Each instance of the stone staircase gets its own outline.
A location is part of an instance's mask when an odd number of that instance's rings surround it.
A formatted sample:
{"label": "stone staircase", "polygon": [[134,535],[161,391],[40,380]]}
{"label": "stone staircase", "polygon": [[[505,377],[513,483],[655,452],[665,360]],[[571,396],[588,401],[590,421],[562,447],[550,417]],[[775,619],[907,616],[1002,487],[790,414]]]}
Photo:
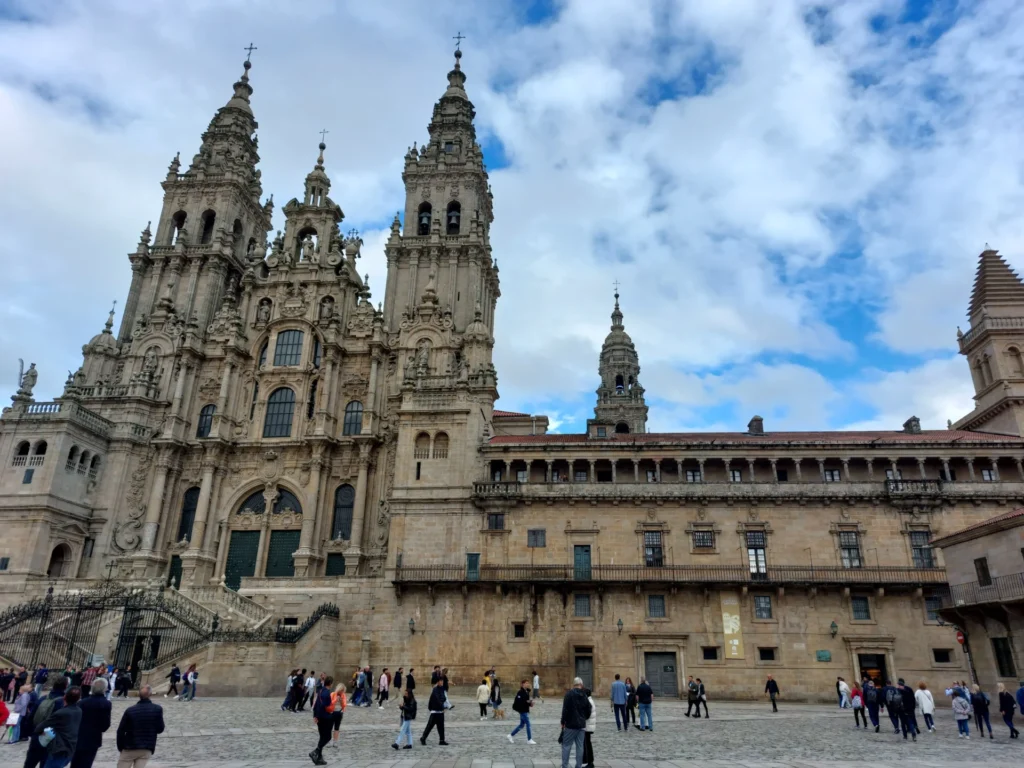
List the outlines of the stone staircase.
{"label": "stone staircase", "polygon": [[259,629],[267,625],[271,620],[273,615],[270,610],[250,599],[222,585],[186,587],[177,594],[181,597],[211,613],[218,613],[221,626],[249,629]]}

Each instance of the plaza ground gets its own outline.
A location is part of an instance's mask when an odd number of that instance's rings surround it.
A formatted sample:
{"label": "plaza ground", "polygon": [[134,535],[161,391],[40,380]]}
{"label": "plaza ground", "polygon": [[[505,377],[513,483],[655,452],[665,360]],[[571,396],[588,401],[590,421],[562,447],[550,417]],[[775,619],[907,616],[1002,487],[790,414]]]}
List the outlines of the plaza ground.
{"label": "plaza ground", "polygon": [[[769,703],[718,703],[711,699],[711,719],[687,720],[685,701],[655,701],[653,732],[617,732],[609,700],[597,699],[598,722],[594,740],[596,766],[611,768],[760,768],[777,767],[884,768],[890,765],[911,768],[953,765],[1020,766],[1024,755],[1024,740],[1010,741],[1002,720],[992,722],[996,740],[979,739],[972,725],[971,741],[958,740],[950,709],[937,710],[937,733],[921,735],[916,744],[893,735],[884,715],[880,734],[855,729],[852,713],[824,705],[790,704],[781,699],[779,713],[773,714]],[[561,699],[547,699],[536,706],[532,717],[535,746],[528,746],[523,732],[511,746],[505,738],[519,720],[511,708],[511,692],[506,698],[506,721],[480,721],[477,705],[469,698],[455,697],[456,710],[446,716],[447,747],[439,747],[434,733],[424,748],[417,742],[426,724],[424,690],[414,728],[414,749],[395,752],[390,746],[398,731],[397,701],[392,700],[384,710],[348,707],[342,726],[340,749],[325,748],[325,760],[337,768],[556,768],[560,765],[559,726]],[[151,768],[269,768],[313,765],[306,754],[317,744],[311,712],[296,714],[280,712],[280,699],[203,699],[183,703],[157,696],[165,712],[166,732],[160,737]],[[134,701],[115,701],[113,723],[95,764],[99,768],[114,768],[116,761],[114,731],[124,709]],[[0,765],[18,768],[23,764],[25,746],[0,746]]]}

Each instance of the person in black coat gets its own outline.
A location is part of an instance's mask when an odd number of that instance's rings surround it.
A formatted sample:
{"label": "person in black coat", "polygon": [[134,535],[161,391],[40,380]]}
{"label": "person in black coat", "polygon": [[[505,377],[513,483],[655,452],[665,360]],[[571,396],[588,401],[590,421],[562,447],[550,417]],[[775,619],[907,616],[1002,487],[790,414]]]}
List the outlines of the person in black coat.
{"label": "person in black coat", "polygon": [[138,703],[126,709],[116,732],[116,745],[120,754],[120,762],[133,764],[135,760],[147,760],[154,754],[158,735],[164,731],[163,708],[151,701],[152,689],[148,684],[140,687]]}
{"label": "person in black coat", "polygon": [[416,685],[415,680],[413,674],[415,669],[411,667],[406,677],[406,690],[411,691],[415,691]]}
{"label": "person in black coat", "polygon": [[436,726],[439,736],[439,744],[443,746],[449,745],[445,740],[444,719],[444,709],[445,699],[443,687],[443,681],[439,678],[432,689],[428,702],[429,717],[426,728],[420,739],[420,744],[426,746],[426,739]]}
{"label": "person in black coat", "polygon": [[92,684],[91,694],[81,700],[79,706],[82,711],[82,715],[77,746],[71,764],[71,768],[91,768],[98,750],[102,743],[102,735],[110,728],[112,704],[106,699],[107,680],[98,677]]}
{"label": "person in black coat", "polygon": [[51,764],[51,761],[63,768],[70,760],[76,749],[82,713],[78,703],[81,697],[81,688],[73,687],[67,690],[64,699],[64,706],[53,711],[43,722],[36,726],[35,734],[38,738],[47,728],[52,729],[55,737],[45,746],[46,756],[45,764]]}

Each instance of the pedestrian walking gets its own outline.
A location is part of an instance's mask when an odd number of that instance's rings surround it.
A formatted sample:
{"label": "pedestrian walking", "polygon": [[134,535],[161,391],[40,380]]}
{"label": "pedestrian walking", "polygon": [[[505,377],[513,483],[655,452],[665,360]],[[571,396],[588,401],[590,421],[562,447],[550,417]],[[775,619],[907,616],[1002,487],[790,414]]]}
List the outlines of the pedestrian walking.
{"label": "pedestrian walking", "polygon": [[640,677],[640,684],[637,689],[637,695],[639,707],[639,730],[653,731],[652,711],[653,697],[653,690],[647,682],[645,677]]}
{"label": "pedestrian walking", "polygon": [[448,668],[443,668],[441,672],[442,687],[444,692],[445,700],[445,708],[452,710],[456,707],[451,702],[449,696],[449,685]]}
{"label": "pedestrian walking", "polygon": [[139,691],[139,699],[137,703],[127,708],[123,714],[116,732],[116,746],[120,756],[117,764],[118,768],[143,768],[155,752],[158,735],[164,731],[163,708],[151,700],[152,690],[149,685],[143,685]]}
{"label": "pedestrian walking", "polygon": [[112,704],[106,698],[107,681],[101,678],[93,680],[89,695],[82,698],[78,704],[81,711],[81,721],[78,734],[78,741],[71,763],[71,768],[91,768],[98,750],[102,744],[102,735],[110,728]]}
{"label": "pedestrian walking", "polygon": [[411,667],[406,677],[406,689],[411,692],[415,692],[416,685],[414,677],[414,668]]}
{"label": "pedestrian walking", "polygon": [[197,693],[198,679],[199,675],[196,664],[191,664],[188,669],[185,675],[186,684],[181,697],[181,701],[193,701]]}
{"label": "pedestrian walking", "polygon": [[426,746],[426,739],[436,726],[439,736],[439,745],[444,746],[449,745],[445,739],[444,724],[444,700],[443,681],[439,677],[432,690],[428,701],[429,719],[425,730],[420,739],[420,744]]}
{"label": "pedestrian walking", "polygon": [[[63,768],[69,764],[76,749],[82,716],[82,711],[78,704],[81,697],[81,688],[71,687],[66,690],[62,707],[53,709],[50,715],[35,727],[35,734],[38,738],[45,733],[50,738],[44,748],[45,756],[44,768]],[[66,682],[66,678],[61,677],[59,681]]]}
{"label": "pedestrian walking", "polygon": [[564,696],[560,723],[562,731],[560,737],[562,757],[561,768],[568,768],[570,752],[575,746],[575,768],[582,768],[586,725],[591,713],[592,707],[588,698],[585,694],[582,679],[576,676],[573,681],[573,686]]}
{"label": "pedestrian walking", "polygon": [[365,677],[365,672],[363,669],[359,669],[357,673],[354,685],[353,706],[362,706],[362,700],[364,695]]}
{"label": "pedestrian walking", "polygon": [[779,695],[779,686],[770,673],[767,677],[765,688],[765,694],[770,698],[773,712],[777,712],[777,699]]}
{"label": "pedestrian walking", "polygon": [[903,703],[902,694],[898,688],[893,685],[890,679],[882,689],[882,703],[893,726],[894,734],[900,734],[900,714],[902,710]]}
{"label": "pedestrian walking", "polygon": [[331,695],[333,706],[332,718],[333,730],[331,745],[334,749],[339,747],[340,726],[342,722],[344,712],[347,707],[346,685],[339,683]]}
{"label": "pedestrian walking", "polygon": [[[692,675],[688,677],[687,688],[687,699],[688,705],[685,717],[690,718],[692,709],[697,705],[697,685]],[[697,707],[698,711],[698,718],[699,716],[699,707]]]}
{"label": "pedestrian walking", "polygon": [[637,719],[636,712],[638,701],[636,693],[636,689],[630,677],[626,677],[625,684],[627,694],[626,711],[629,717],[628,721],[632,723],[633,727],[637,728]]}
{"label": "pedestrian walking", "polygon": [[850,704],[850,700],[851,690],[848,684],[842,677],[837,677],[837,690],[839,697],[839,708],[847,708]]}
{"label": "pedestrian walking", "polygon": [[303,707],[305,694],[305,681],[307,670],[302,668],[292,677],[292,699],[290,709],[293,713],[303,711]]}
{"label": "pedestrian walking", "polygon": [[521,681],[521,687],[517,692],[512,706],[513,710],[519,714],[519,723],[515,729],[507,736],[509,742],[514,744],[514,736],[525,727],[527,735],[527,743],[534,746],[536,743],[532,738],[531,726],[529,714],[533,703],[530,697],[529,682],[526,678]]}
{"label": "pedestrian walking", "polygon": [[916,737],[919,730],[915,714],[916,706],[915,691],[906,685],[904,679],[900,678],[898,681],[898,685],[902,702],[902,709],[900,715],[900,724],[904,740],[907,740],[908,733],[916,743]]}
{"label": "pedestrian walking", "polygon": [[1010,730],[1010,738],[1014,739],[1019,737],[1019,732],[1015,727],[1013,723],[1014,712],[1016,708],[1016,704],[1012,695],[1006,690],[1004,683],[998,683],[997,686],[999,705],[999,709],[1004,721]]}
{"label": "pedestrian walking", "polygon": [[[413,749],[412,722],[415,720],[417,712],[417,703],[414,695],[412,691],[407,689],[403,695],[402,701],[399,706],[401,724],[398,735],[392,746],[395,750],[402,749]],[[407,739],[407,744],[403,747],[401,743],[403,739]]]}
{"label": "pedestrian walking", "polygon": [[392,681],[392,690],[396,692],[396,698],[402,698],[403,694],[403,668],[399,667],[396,671],[395,675]]}
{"label": "pedestrian walking", "polygon": [[292,701],[292,692],[294,677],[297,671],[294,669],[290,671],[286,677],[285,693],[285,697],[280,708],[283,711],[290,710]]}
{"label": "pedestrian walking", "polygon": [[865,715],[862,689],[855,683],[851,691],[851,702],[855,718],[855,728],[860,729],[862,720],[865,731],[868,727]]}
{"label": "pedestrian walking", "polygon": [[501,686],[498,678],[495,674],[492,678],[492,682],[490,694],[490,703],[494,712],[493,717],[497,720],[497,710],[501,708],[502,701],[501,694]]}
{"label": "pedestrian walking", "polygon": [[705,713],[704,718],[709,719],[709,714],[707,706],[707,695],[705,686],[699,676],[696,680],[698,688],[697,711],[695,717],[699,718],[701,705],[703,705]]}
{"label": "pedestrian walking", "polygon": [[487,719],[487,709],[490,698],[490,692],[488,687],[486,678],[484,678],[478,687],[476,693],[476,698],[480,711],[480,720],[482,721]]}
{"label": "pedestrian walking", "polygon": [[879,692],[872,680],[865,678],[863,693],[864,701],[870,722],[873,727],[875,732],[879,733]]}
{"label": "pedestrian walking", "polygon": [[1024,680],[1019,681],[1019,682],[1019,687],[1015,695],[1018,711],[1024,716]]}
{"label": "pedestrian walking", "polygon": [[363,673],[365,673],[363,687],[364,693],[362,706],[367,708],[371,707],[373,699],[373,691],[374,679],[372,671],[370,667],[366,666]]}
{"label": "pedestrian walking", "polygon": [[317,679],[315,675],[315,670],[310,670],[305,677],[303,684],[303,698],[299,708],[301,712],[306,703],[310,704],[311,710],[314,702],[317,685]]}
{"label": "pedestrian walking", "polygon": [[590,707],[590,714],[586,722],[584,734],[584,751],[583,758],[584,768],[594,768],[593,735],[596,729],[597,710],[594,702],[592,698],[590,690],[584,690]]}
{"label": "pedestrian walking", "polygon": [[390,681],[387,668],[384,668],[380,676],[378,686],[378,697],[377,701],[378,705],[378,709],[383,709],[384,702],[388,699],[389,686]]}
{"label": "pedestrian walking", "polygon": [[327,764],[322,755],[323,748],[331,741],[332,735],[334,702],[331,695],[330,687],[333,683],[333,678],[327,677],[319,692],[315,692],[312,708],[314,723],[317,727],[319,737],[317,747],[308,754],[314,764],[320,766]]}
{"label": "pedestrian walking", "polygon": [[979,731],[979,736],[983,739],[986,725],[990,739],[994,739],[991,726],[990,717],[990,700],[988,695],[981,690],[979,685],[975,684],[972,688],[971,699],[971,705],[973,709],[975,717],[975,721]]}
{"label": "pedestrian walking", "polygon": [[[625,683],[620,678],[620,674],[615,674],[613,683],[611,684],[610,694],[617,730],[621,731],[624,724],[625,728],[628,732],[629,724],[626,713],[626,705],[628,697]],[[620,724],[620,714],[622,722]]]}
{"label": "pedestrian walking", "polygon": [[532,696],[534,700],[541,700],[541,685],[540,678],[536,670],[533,671],[532,686]]}
{"label": "pedestrian walking", "polygon": [[954,716],[958,729],[958,738],[970,739],[969,732],[969,722],[971,709],[968,701],[962,694],[960,688],[954,688],[952,692],[952,707]]}
{"label": "pedestrian walking", "polygon": [[177,697],[179,695],[178,684],[181,678],[181,673],[177,664],[174,664],[170,672],[165,678],[169,680],[168,691],[164,695],[165,698],[172,693]]}
{"label": "pedestrian walking", "polygon": [[45,763],[48,757],[46,748],[40,743],[36,729],[54,713],[65,705],[65,697],[67,690],[67,678],[60,677],[55,679],[49,694],[32,709],[30,700],[30,709],[27,726],[22,726],[22,738],[29,738],[29,743],[23,768],[34,768]]}
{"label": "pedestrian walking", "polygon": [[934,721],[934,712],[935,708],[934,699],[925,682],[920,680],[915,696],[918,708],[921,712],[926,726],[929,732],[935,732]]}

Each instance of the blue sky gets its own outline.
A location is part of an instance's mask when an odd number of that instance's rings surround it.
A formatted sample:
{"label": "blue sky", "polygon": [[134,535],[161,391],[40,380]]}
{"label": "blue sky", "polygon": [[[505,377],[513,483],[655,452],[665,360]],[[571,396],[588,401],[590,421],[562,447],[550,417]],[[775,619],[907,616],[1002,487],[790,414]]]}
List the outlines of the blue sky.
{"label": "blue sky", "polygon": [[160,180],[176,150],[190,158],[207,123],[240,72],[241,48],[254,39],[253,104],[259,125],[264,189],[282,203],[296,194],[315,157],[319,129],[328,128],[327,166],[334,198],[366,239],[364,265],[375,288],[384,286],[383,242],[393,211],[402,208],[401,161],[407,146],[423,140],[432,105],[444,88],[455,31],[465,33],[463,64],[495,195],[494,249],[503,278],[494,349],[503,409],[548,413],[559,431],[578,430],[592,411],[600,345],[608,329],[613,280],[620,280],[625,321],[640,356],[654,430],[741,429],[758,412],[769,429],[897,428],[913,413],[934,429],[970,410],[972,391],[967,367],[956,353],[956,326],[964,325],[976,257],[987,243],[1022,265],[1024,190],[1023,6],[1011,0],[981,2],[866,0],[861,2],[606,0],[466,3],[254,2],[133,4],[122,0],[0,1],[0,176],[0,254],[7,278],[0,287],[0,380],[15,383],[18,357],[38,363],[40,397],[55,396],[115,297],[123,302],[130,276],[126,255],[160,207]]}

